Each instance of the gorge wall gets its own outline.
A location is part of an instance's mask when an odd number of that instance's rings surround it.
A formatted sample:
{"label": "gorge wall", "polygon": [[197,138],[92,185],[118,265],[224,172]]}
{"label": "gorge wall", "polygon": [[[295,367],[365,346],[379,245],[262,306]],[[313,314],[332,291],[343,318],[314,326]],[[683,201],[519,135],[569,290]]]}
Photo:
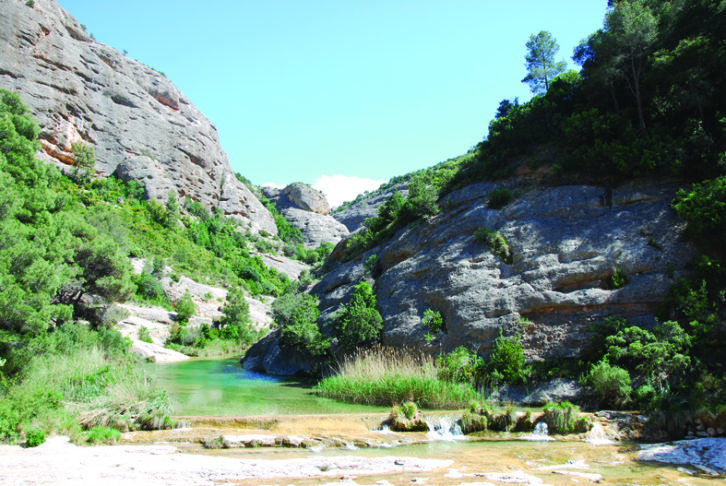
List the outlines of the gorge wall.
{"label": "gorge wall", "polygon": [[217,130],[164,75],[92,39],[77,21],[52,0],[36,0],[29,4],[22,0],[0,0],[0,87],[17,92],[39,121],[42,149],[37,156],[64,169],[72,164],[71,144],[81,142],[95,147],[97,173],[104,176],[114,174],[123,179],[141,181],[149,198],[165,202],[171,190],[180,198],[187,196],[209,208],[219,207],[225,214],[243,221],[255,232],[261,230],[276,234],[274,219],[246,186],[237,180],[220,145]]}
{"label": "gorge wall", "polygon": [[[319,295],[323,325],[350,295],[354,286],[364,278],[373,283],[384,324],[383,343],[394,346],[412,346],[433,352],[450,351],[461,345],[487,356],[501,330],[505,336],[521,335],[526,358],[531,361],[579,355],[590,342],[588,327],[610,316],[621,316],[645,326],[654,323],[654,314],[667,297],[668,288],[683,274],[694,250],[680,238],[685,225],[668,205],[679,185],[666,181],[635,181],[613,189],[588,185],[520,188],[514,201],[498,211],[487,207],[487,193],[498,184],[481,182],[451,193],[440,202],[441,214],[399,231],[392,239],[346,263],[328,261],[333,268],[312,290]],[[484,227],[501,232],[512,250],[512,263],[505,263],[475,238],[475,232]],[[295,361],[287,362],[274,343],[268,341],[269,357],[258,346],[250,364],[288,371],[300,365]],[[447,330],[427,342],[421,318],[428,307],[441,313]],[[372,276],[363,264],[375,253],[380,261]],[[623,286],[606,285],[617,272],[628,279]]]}

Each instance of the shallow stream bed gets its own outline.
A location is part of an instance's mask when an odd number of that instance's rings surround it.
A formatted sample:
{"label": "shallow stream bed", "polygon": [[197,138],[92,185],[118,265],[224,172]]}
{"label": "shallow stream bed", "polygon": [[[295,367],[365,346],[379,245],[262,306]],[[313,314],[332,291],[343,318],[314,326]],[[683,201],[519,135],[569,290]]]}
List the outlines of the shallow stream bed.
{"label": "shallow stream bed", "polygon": [[[718,484],[724,480],[697,474],[696,469],[636,461],[638,443],[589,443],[579,437],[551,440],[526,440],[525,434],[490,434],[474,437],[413,433],[399,434],[376,431],[389,408],[346,404],[314,396],[310,383],[294,380],[285,380],[243,371],[236,359],[221,360],[194,360],[175,364],[150,366],[149,370],[169,392],[177,407],[177,414],[185,416],[191,427],[177,430],[125,434],[124,441],[128,444],[171,444],[180,452],[248,461],[300,460],[319,469],[319,474],[302,478],[295,477],[295,471],[287,471],[292,477],[249,478],[231,483],[255,485],[310,485],[314,484],[387,485],[431,484],[436,485],[536,484],[618,484],[641,485],[679,484]],[[246,434],[315,438],[321,446],[290,448],[237,446],[209,449],[201,445],[216,437],[238,437]],[[423,472],[369,471],[341,465],[349,455],[362,461],[392,457],[403,464],[410,458],[432,459],[446,461],[446,466]],[[354,447],[364,442],[368,447]]]}

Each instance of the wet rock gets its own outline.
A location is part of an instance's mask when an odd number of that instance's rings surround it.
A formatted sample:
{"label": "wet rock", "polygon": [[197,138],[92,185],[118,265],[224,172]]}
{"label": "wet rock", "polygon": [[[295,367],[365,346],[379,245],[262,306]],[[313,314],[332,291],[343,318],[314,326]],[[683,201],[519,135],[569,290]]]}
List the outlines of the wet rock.
{"label": "wet rock", "polygon": [[272,332],[251,346],[241,360],[243,369],[282,376],[305,375],[313,373],[316,364],[295,352],[290,350],[282,350],[278,342],[279,332]]}
{"label": "wet rock", "polygon": [[668,444],[644,445],[638,455],[638,460],[649,462],[658,462],[672,464],[691,466],[698,469],[707,474],[716,475],[726,475],[726,438],[704,438],[690,441],[680,441]]}

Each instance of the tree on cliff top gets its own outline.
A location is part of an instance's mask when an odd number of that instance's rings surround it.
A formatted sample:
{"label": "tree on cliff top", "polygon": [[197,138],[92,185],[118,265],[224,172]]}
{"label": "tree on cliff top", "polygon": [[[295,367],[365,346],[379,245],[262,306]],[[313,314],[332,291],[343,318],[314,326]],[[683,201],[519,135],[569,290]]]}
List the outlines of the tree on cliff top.
{"label": "tree on cliff top", "polygon": [[546,31],[541,31],[537,34],[531,35],[526,45],[528,52],[525,57],[528,74],[521,82],[529,84],[531,91],[536,94],[545,94],[549,88],[550,81],[555,77],[565,71],[566,67],[566,63],[561,60],[559,61],[555,60],[555,56],[559,50],[559,45],[552,35]]}

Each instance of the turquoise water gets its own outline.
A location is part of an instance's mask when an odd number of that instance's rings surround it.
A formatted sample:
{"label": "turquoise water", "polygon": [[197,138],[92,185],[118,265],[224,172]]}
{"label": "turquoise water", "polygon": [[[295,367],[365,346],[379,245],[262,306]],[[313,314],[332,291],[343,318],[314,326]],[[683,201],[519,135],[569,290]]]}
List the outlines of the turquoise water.
{"label": "turquoise water", "polygon": [[257,415],[281,415],[383,412],[391,408],[342,403],[333,400],[316,396],[312,391],[313,382],[291,378],[282,378],[244,370],[239,363],[239,357],[221,360],[192,360],[176,363],[148,365],[147,372],[156,379],[160,386],[168,390],[175,407],[173,412],[177,415],[245,416]]}

